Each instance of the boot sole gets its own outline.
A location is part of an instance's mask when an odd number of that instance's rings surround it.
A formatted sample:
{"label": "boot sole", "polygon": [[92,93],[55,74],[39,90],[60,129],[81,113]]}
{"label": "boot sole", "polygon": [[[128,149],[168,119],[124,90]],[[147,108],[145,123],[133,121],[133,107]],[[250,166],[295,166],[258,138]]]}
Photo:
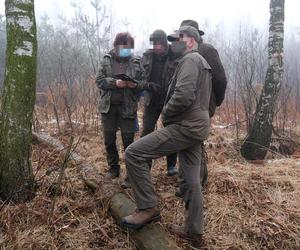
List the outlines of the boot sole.
{"label": "boot sole", "polygon": [[159,214],[151,218],[147,221],[142,224],[136,224],[128,223],[127,221],[123,220],[121,224],[123,228],[124,227],[126,229],[132,230],[136,230],[140,229],[145,226],[151,223],[156,222],[161,220],[161,215]]}

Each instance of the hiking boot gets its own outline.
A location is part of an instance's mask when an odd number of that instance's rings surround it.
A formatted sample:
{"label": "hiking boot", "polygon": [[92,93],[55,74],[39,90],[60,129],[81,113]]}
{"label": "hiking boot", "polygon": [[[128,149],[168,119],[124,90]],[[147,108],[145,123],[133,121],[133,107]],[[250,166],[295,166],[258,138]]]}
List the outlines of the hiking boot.
{"label": "hiking boot", "polygon": [[200,248],[202,245],[202,234],[191,234],[187,233],[184,231],[184,227],[172,224],[168,226],[169,231],[174,234],[175,234],[180,237],[189,241],[192,243],[193,247],[198,248]]}
{"label": "hiking boot", "polygon": [[121,188],[126,189],[131,187],[131,185],[129,181],[129,179],[127,176],[121,184]]}
{"label": "hiking boot", "polygon": [[159,210],[158,211],[156,207],[152,208],[150,208],[143,210],[136,210],[134,213],[123,218],[122,222],[122,226],[128,229],[132,229],[136,230],[141,228],[149,223],[158,221],[162,218],[161,217]]}
{"label": "hiking boot", "polygon": [[111,165],[109,170],[108,171],[107,177],[108,175],[108,177],[113,179],[119,177],[120,173],[120,166],[118,165]]}
{"label": "hiking boot", "polygon": [[176,196],[180,198],[183,198],[185,193],[184,190],[179,188],[175,193],[175,197]]}
{"label": "hiking boot", "polygon": [[173,176],[177,174],[178,172],[175,164],[174,166],[171,166],[167,168],[167,176]]}

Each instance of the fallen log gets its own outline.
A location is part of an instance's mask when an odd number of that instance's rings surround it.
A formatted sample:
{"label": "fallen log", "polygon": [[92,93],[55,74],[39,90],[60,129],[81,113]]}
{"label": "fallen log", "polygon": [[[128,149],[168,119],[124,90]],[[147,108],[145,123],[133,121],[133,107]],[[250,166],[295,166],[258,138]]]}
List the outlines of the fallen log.
{"label": "fallen log", "polygon": [[[130,236],[137,245],[138,249],[147,250],[158,250],[156,249],[165,250],[173,250],[180,249],[176,244],[174,240],[172,240],[169,234],[164,230],[163,226],[158,223],[153,223],[148,225],[137,231],[129,232]],[[120,225],[122,218],[130,214],[135,211],[135,205],[125,194],[121,193],[117,193],[112,197],[110,206],[110,210],[113,216]]]}
{"label": "fallen log", "polygon": [[[135,243],[139,249],[146,250],[173,250],[180,249],[175,242],[159,223],[154,223],[156,224],[151,224],[139,230],[134,232],[130,232],[130,236]],[[110,209],[112,215],[119,224],[122,218],[135,211],[135,205],[126,195],[122,193],[118,193],[114,194],[117,190],[109,181],[110,185],[105,185],[104,189],[110,189],[110,194],[109,199],[111,196]],[[91,169],[95,169],[95,167],[89,163],[84,160],[80,155],[74,152],[70,152],[70,160],[74,161],[79,170],[81,178],[86,186],[93,190],[97,188],[97,184],[92,181],[91,177]],[[54,149],[63,154],[67,149],[59,140],[50,136],[46,134],[40,134],[33,132],[33,139],[38,142],[54,148]]]}
{"label": "fallen log", "polygon": [[[95,169],[95,167],[89,163],[84,160],[80,155],[72,151],[71,151],[69,156],[70,160],[74,161],[76,166],[78,166],[79,174],[80,177],[86,187],[92,191],[96,191],[97,185],[93,178],[88,176],[92,169]],[[57,151],[63,154],[67,151],[67,147],[64,146],[58,139],[54,138],[47,134],[40,134],[33,132],[32,131],[33,140],[51,147],[53,148]]]}

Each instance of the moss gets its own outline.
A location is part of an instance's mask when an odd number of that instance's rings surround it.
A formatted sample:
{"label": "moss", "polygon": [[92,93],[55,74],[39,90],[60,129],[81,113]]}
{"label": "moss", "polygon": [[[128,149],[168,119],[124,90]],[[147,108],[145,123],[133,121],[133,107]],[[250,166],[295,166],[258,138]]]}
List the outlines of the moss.
{"label": "moss", "polygon": [[[32,3],[22,5],[22,13],[10,12],[8,18],[13,18],[18,21],[18,17],[26,15],[32,20],[32,27],[29,33],[23,30],[21,26],[17,24],[7,23],[7,33],[6,70],[2,102],[2,107],[0,129],[0,163],[0,195],[2,198],[27,199],[31,194],[33,187],[33,175],[29,159],[31,150],[31,138],[32,116],[35,100],[37,52],[36,31],[33,0]],[[32,56],[19,55],[14,52],[22,46],[24,41],[32,43]]]}
{"label": "moss", "polygon": [[282,59],[283,51],[284,17],[284,1],[280,0],[270,0],[270,10],[271,16],[270,18],[268,51],[269,55],[269,65],[265,81],[265,85],[263,91],[256,109],[255,118],[250,132],[241,149],[241,153],[243,157],[249,160],[264,159],[270,144],[272,132],[272,123],[277,99],[283,74],[283,57]]}

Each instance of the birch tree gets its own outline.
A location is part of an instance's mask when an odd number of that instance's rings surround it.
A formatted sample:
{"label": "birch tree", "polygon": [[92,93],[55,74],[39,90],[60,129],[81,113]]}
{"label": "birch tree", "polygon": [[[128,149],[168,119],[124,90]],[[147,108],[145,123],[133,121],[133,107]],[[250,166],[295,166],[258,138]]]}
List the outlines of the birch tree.
{"label": "birch tree", "polygon": [[272,132],[272,125],[276,103],[283,76],[283,51],[284,29],[284,6],[285,0],[270,0],[270,13],[269,30],[268,53],[268,59],[269,63],[264,86],[259,102],[257,106],[254,120],[249,133],[241,148],[241,152],[244,158],[251,160],[264,158],[268,150],[270,144]]}
{"label": "birch tree", "polygon": [[32,196],[34,185],[34,180],[30,162],[32,115],[35,101],[37,44],[36,40],[36,27],[34,9],[34,0],[5,0],[6,27],[7,37],[6,60],[5,76],[0,117],[0,196],[2,199],[17,200],[26,200]]}

